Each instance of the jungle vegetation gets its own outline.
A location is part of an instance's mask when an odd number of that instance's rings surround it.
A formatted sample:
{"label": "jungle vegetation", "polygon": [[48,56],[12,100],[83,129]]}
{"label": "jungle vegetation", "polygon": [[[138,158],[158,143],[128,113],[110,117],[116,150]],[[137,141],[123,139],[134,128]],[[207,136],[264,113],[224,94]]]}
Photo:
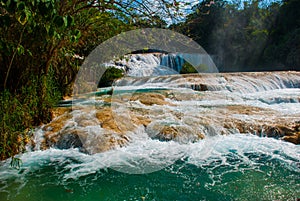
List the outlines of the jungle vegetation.
{"label": "jungle vegetation", "polygon": [[[186,14],[180,11],[180,6],[186,6],[176,1],[152,0],[141,1],[137,0],[129,0],[125,1],[115,0],[111,1],[99,0],[86,1],[80,0],[0,0],[0,113],[0,160],[11,157],[24,150],[25,145],[30,139],[31,129],[52,120],[51,110],[63,96],[72,94],[72,88],[76,75],[83,60],[94,48],[102,42],[122,32],[139,28],[150,27],[166,28],[174,30],[192,38],[202,46],[208,53],[212,55],[220,71],[300,70],[300,0],[285,0],[271,3],[261,0],[242,1],[204,0],[195,5],[185,18],[182,17]],[[108,82],[120,76],[121,72],[111,71],[113,75],[106,74]],[[108,84],[100,82],[104,87]]]}

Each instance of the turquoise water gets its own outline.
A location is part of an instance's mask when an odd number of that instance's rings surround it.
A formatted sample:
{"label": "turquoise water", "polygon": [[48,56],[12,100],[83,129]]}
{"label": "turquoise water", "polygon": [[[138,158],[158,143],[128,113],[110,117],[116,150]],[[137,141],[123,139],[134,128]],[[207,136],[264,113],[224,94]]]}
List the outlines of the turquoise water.
{"label": "turquoise water", "polygon": [[[52,149],[27,153],[20,156],[23,164],[19,170],[11,168],[8,160],[0,169],[0,201],[11,200],[17,201],[34,200],[55,201],[53,200],[78,201],[103,200],[145,200],[296,200],[300,198],[300,146],[268,138],[260,138],[255,136],[241,135],[224,136],[217,136],[208,143],[204,141],[197,143],[171,145],[181,152],[179,158],[172,164],[157,171],[144,174],[129,174],[117,171],[116,166],[125,164],[115,159],[116,153],[121,159],[128,148],[94,155],[84,154],[75,149],[63,150]],[[151,164],[153,165],[157,164],[152,156]],[[172,153],[165,153],[166,160]]]}

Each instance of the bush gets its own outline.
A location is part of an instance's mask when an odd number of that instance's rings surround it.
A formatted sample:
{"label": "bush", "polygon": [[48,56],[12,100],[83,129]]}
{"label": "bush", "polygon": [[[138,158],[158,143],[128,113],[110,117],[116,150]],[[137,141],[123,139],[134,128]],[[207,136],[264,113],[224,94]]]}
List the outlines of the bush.
{"label": "bush", "polygon": [[197,70],[192,66],[194,65],[189,64],[191,63],[185,62],[183,65],[181,71],[180,69],[180,74],[186,74],[197,73]]}
{"label": "bush", "polygon": [[105,72],[102,76],[98,84],[98,87],[107,87],[112,86],[113,82],[117,79],[123,77],[124,73],[122,70],[114,67],[108,67]]}
{"label": "bush", "polygon": [[182,67],[182,68],[180,72],[180,74],[190,74],[194,73],[207,72],[209,69],[207,65],[203,64],[201,64],[195,68],[194,66],[187,62],[185,62]]}
{"label": "bush", "polygon": [[[13,94],[7,90],[0,93],[0,113],[2,114],[0,117],[0,161],[13,156],[25,150],[25,146],[30,140],[30,131],[33,127],[51,120],[51,108],[53,108],[61,98],[60,93],[56,90],[55,83],[50,75],[46,77],[36,78],[31,78],[27,86],[22,88]],[[40,93],[45,89],[45,93]]]}

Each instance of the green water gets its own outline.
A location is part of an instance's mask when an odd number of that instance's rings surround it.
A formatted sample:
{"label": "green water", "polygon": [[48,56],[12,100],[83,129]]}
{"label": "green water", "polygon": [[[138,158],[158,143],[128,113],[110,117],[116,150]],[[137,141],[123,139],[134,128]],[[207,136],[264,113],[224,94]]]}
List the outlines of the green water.
{"label": "green water", "polygon": [[[97,156],[86,156],[75,150],[52,150],[30,154],[23,156],[24,163],[20,170],[15,170],[4,164],[0,170],[1,174],[0,189],[0,201],[9,200],[17,201],[32,200],[54,201],[58,200],[65,201],[81,201],[104,200],[110,201],[119,200],[201,200],[296,200],[300,198],[300,183],[299,158],[295,155],[291,157],[286,154],[291,151],[299,152],[299,146],[283,143],[283,147],[288,150],[275,151],[271,148],[264,154],[256,148],[257,152],[253,151],[232,149],[222,150],[218,153],[214,152],[204,160],[200,160],[190,155],[179,159],[173,164],[159,171],[146,174],[128,174],[116,171],[110,168],[97,167],[100,163],[94,163]],[[266,142],[268,148],[271,142]],[[90,164],[82,167],[83,163]]]}
{"label": "green water", "polygon": [[[228,173],[216,176],[219,181],[214,184],[211,177],[214,177],[216,173],[222,171],[222,167],[211,172],[207,172],[205,169],[196,167],[192,165],[184,166],[177,164],[158,172],[142,175],[131,175],[117,172],[111,169],[103,170],[77,180],[69,180],[61,182],[62,178],[60,176],[63,170],[59,168],[59,165],[54,163],[49,166],[41,168],[28,174],[25,179],[26,181],[25,185],[18,194],[12,195],[8,198],[8,193],[1,193],[1,200],[48,200],[46,201],[63,200],[127,200],[229,200],[292,200],[300,196],[299,187],[299,176],[296,172],[288,171],[279,164],[274,163],[269,166],[261,167],[260,170],[247,170]],[[12,180],[10,188],[16,192],[20,181]]]}

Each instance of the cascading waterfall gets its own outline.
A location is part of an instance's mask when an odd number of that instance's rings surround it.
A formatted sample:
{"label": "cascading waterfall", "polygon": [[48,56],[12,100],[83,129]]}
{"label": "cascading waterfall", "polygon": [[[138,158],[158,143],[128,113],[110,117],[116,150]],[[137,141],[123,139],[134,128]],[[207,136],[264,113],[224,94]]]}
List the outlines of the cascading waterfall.
{"label": "cascading waterfall", "polygon": [[[36,129],[32,144],[28,148],[28,152],[17,156],[23,163],[19,170],[9,167],[10,160],[4,161],[0,167],[0,200],[76,200],[217,200],[221,198],[225,200],[296,200],[300,197],[299,184],[300,146],[296,145],[300,129],[299,119],[300,113],[300,72],[280,72],[174,75],[179,69],[179,61],[176,55],[160,60],[158,55],[148,54],[129,58],[126,62],[136,66],[129,68],[128,73],[134,77],[126,77],[115,83],[113,95],[87,96],[73,102],[72,108],[67,107],[59,108],[60,114],[51,122]],[[169,62],[173,69],[157,67],[164,59]],[[149,74],[161,76],[142,77]]]}
{"label": "cascading waterfall", "polygon": [[182,56],[183,55],[177,54],[165,54],[167,55],[162,55],[161,57],[160,64],[161,66],[165,66],[170,68],[176,71],[176,72],[180,72],[183,65],[185,61]]}
{"label": "cascading waterfall", "polygon": [[133,77],[157,76],[162,75],[166,75],[179,74],[176,70],[175,66],[171,66],[171,64],[161,65],[163,55],[160,53],[150,53],[148,54],[138,54],[126,55],[123,59],[116,62],[114,61],[109,61],[111,62],[104,64],[107,66],[112,66],[118,68],[120,68],[126,71],[126,75]]}
{"label": "cascading waterfall", "polygon": [[171,53],[167,54],[163,53],[148,53],[146,54],[132,54],[126,55],[123,59],[115,61],[111,61],[105,64],[105,66],[111,66],[122,69],[126,71],[126,75],[134,77],[156,76],[167,75],[178,74],[181,70],[185,62],[187,62],[194,66],[199,72],[214,72],[216,71],[212,61],[209,55],[205,54],[199,54],[177,53]]}
{"label": "cascading waterfall", "polygon": [[178,72],[180,72],[182,68],[185,63],[186,62],[190,64],[200,73],[207,73],[211,72],[212,73],[217,71],[214,66],[213,62],[209,54],[201,54],[181,53],[171,53],[173,54],[169,54],[163,55],[161,57],[161,61],[160,65],[165,66],[166,66],[177,71]]}

